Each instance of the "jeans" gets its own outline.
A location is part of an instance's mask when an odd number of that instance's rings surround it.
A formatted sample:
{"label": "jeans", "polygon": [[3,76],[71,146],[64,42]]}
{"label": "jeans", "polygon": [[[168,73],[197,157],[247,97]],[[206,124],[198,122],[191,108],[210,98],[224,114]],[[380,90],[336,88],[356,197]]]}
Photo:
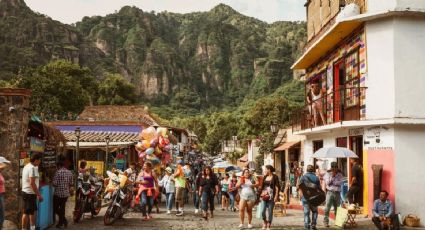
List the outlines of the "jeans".
{"label": "jeans", "polygon": [[357,194],[360,190],[360,186],[358,185],[352,185],[346,195],[347,198],[350,204],[354,204],[355,203],[355,199]]}
{"label": "jeans", "polygon": [[222,194],[220,190],[219,192],[218,190],[217,195],[218,204],[221,205]]}
{"label": "jeans", "polygon": [[172,193],[166,193],[166,201],[165,199],[167,210],[172,210],[174,199],[174,195],[176,194]]}
{"label": "jeans", "polygon": [[194,191],[193,200],[195,208],[195,209],[199,209],[200,207],[200,198],[197,190],[195,193]]}
{"label": "jeans", "polygon": [[233,192],[229,192],[230,208],[231,211],[233,211],[235,207],[235,194]]}
{"label": "jeans", "polygon": [[68,197],[62,198],[55,195],[54,194],[53,201],[53,207],[54,213],[58,215],[59,218],[58,223],[59,226],[67,224],[67,221],[65,217],[66,204]]}
{"label": "jeans", "polygon": [[208,211],[208,203],[209,205],[210,212],[214,210],[214,194],[211,192],[203,192],[202,195],[202,210],[206,212]]}
{"label": "jeans", "polygon": [[326,203],[325,210],[324,223],[327,224],[329,223],[329,215],[331,207],[334,207],[334,212],[336,217],[337,210],[337,206],[338,208],[340,204],[340,192],[337,192],[327,191],[326,196]]}
{"label": "jeans", "polygon": [[[263,221],[267,221],[270,225],[272,223],[273,217],[273,211],[275,203],[274,200],[271,200],[267,201],[262,201],[264,206],[263,205],[262,216]],[[266,212],[268,212],[268,215],[266,215]]]}
{"label": "jeans", "polygon": [[[146,216],[151,214],[154,201],[153,198],[155,197],[151,196],[147,196],[147,190],[144,190],[141,194],[141,207],[143,216]],[[147,212],[146,211],[146,206],[148,207]]]}
{"label": "jeans", "polygon": [[5,213],[4,200],[4,193],[1,193],[0,196],[0,229],[3,229],[4,217]]}
{"label": "jeans", "polygon": [[[304,218],[304,229],[310,229],[310,226],[315,226],[317,225],[318,209],[316,205],[316,207],[312,206],[310,206],[307,202],[303,200],[302,202],[303,206]],[[310,221],[310,212],[312,213],[312,217]]]}

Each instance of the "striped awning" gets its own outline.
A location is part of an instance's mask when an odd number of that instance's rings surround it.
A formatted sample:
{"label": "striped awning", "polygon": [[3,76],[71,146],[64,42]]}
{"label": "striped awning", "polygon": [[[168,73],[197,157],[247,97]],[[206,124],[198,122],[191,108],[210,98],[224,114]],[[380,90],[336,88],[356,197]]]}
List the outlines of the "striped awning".
{"label": "striped awning", "polygon": [[[106,137],[109,136],[109,140],[111,143],[114,142],[130,142],[130,143],[139,141],[139,133],[137,132],[124,132],[102,131],[81,131],[79,141],[82,142],[100,142],[105,143],[106,141]],[[74,131],[62,131],[63,134],[68,142],[76,142],[77,138]]]}

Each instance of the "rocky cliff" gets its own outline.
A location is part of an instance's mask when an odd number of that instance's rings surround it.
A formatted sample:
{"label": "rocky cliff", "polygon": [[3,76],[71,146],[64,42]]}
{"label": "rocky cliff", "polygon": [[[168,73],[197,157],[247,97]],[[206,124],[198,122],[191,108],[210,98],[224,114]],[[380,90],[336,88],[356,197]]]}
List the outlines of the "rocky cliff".
{"label": "rocky cliff", "polygon": [[90,67],[100,80],[107,72],[119,73],[135,85],[141,100],[159,104],[166,104],[176,99],[182,88],[201,99],[201,104],[219,106],[224,103],[229,104],[239,103],[248,94],[254,95],[271,92],[292,76],[289,67],[300,52],[305,37],[305,23],[297,22],[279,22],[270,24],[242,15],[228,6],[221,4],[209,11],[185,14],[146,12],[135,7],[125,6],[117,12],[103,17],[85,17],[74,26],[64,25],[45,16],[32,12],[22,0],[0,0],[0,70],[4,79],[18,71],[20,67],[40,65],[52,59],[64,59]]}

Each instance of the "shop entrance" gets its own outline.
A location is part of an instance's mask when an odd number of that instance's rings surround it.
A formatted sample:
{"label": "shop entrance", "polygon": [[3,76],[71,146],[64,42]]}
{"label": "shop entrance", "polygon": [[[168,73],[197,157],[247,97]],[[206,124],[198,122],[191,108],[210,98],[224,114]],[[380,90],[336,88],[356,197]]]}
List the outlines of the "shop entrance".
{"label": "shop entrance", "polygon": [[[351,136],[349,137],[350,143],[350,149],[354,152],[355,152],[358,157],[360,165],[362,165],[363,169],[364,169],[364,167],[362,164],[363,162],[363,136]],[[358,202],[360,206],[363,206],[363,192],[359,192],[355,198],[356,201]],[[350,181],[352,176],[351,174],[351,170],[352,166],[353,165],[349,164],[349,169],[350,175],[349,174]],[[363,191],[363,186],[362,184],[360,191]],[[363,178],[360,179],[363,180]]]}

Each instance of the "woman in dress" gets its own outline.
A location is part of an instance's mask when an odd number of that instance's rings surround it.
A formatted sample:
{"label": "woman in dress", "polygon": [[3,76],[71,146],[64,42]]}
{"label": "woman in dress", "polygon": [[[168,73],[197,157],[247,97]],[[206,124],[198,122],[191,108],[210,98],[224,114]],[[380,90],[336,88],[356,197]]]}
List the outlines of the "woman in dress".
{"label": "woman in dress", "polygon": [[248,217],[248,223],[247,228],[250,229],[253,227],[251,223],[252,223],[252,211],[253,207],[255,204],[256,198],[257,198],[255,190],[259,185],[258,180],[250,173],[249,169],[244,169],[241,177],[238,182],[237,187],[237,188],[241,188],[239,208],[240,222],[239,228],[243,228],[244,224],[245,210],[246,210]]}

